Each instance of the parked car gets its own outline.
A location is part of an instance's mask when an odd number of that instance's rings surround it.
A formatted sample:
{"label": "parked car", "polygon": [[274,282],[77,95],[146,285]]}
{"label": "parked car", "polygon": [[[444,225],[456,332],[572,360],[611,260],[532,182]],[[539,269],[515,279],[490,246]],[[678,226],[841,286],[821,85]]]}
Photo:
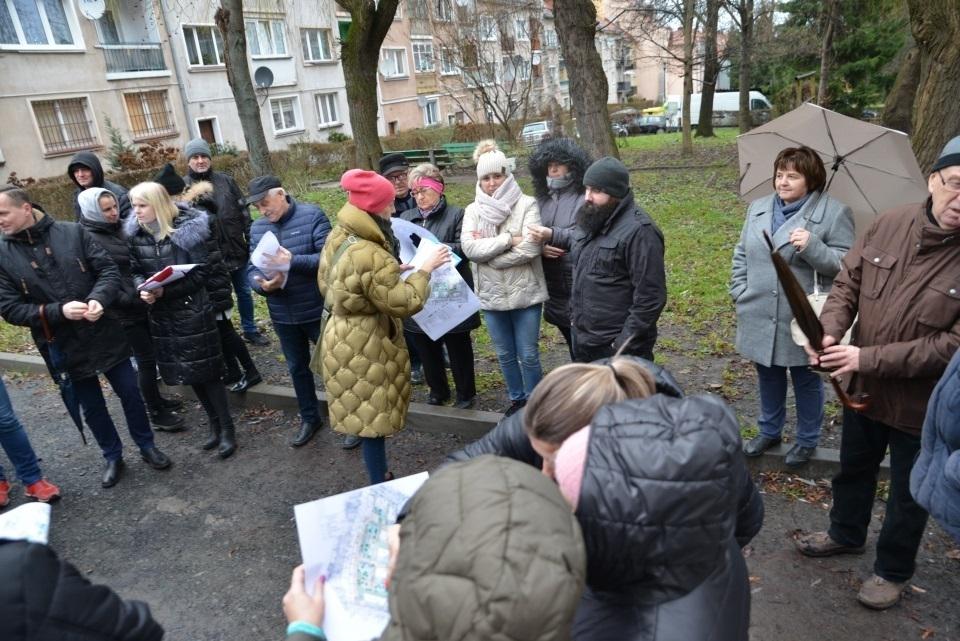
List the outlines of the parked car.
{"label": "parked car", "polygon": [[537,121],[535,122],[527,123],[523,128],[521,132],[521,142],[526,146],[532,147],[538,145],[543,139],[553,136],[552,122],[548,121]]}
{"label": "parked car", "polygon": [[620,123],[611,123],[611,127],[614,135],[618,137],[625,137],[629,135],[627,127]]}
{"label": "parked car", "polygon": [[655,134],[667,131],[668,127],[666,116],[660,115],[645,115],[640,119],[639,128],[639,133],[651,133]]}

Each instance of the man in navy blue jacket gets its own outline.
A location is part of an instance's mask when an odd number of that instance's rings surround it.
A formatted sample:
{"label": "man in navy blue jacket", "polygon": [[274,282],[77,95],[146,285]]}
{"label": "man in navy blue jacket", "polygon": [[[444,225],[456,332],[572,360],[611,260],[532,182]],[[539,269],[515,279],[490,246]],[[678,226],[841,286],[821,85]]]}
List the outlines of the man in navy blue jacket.
{"label": "man in navy blue jacket", "polygon": [[248,267],[248,279],[253,290],[267,299],[268,308],[293,384],[299,407],[301,426],[291,445],[297,447],[304,445],[314,436],[322,423],[313,375],[309,367],[312,346],[319,339],[323,302],[317,284],[319,256],[332,226],[322,209],[307,203],[298,203],[285,192],[279,179],[273,176],[260,176],[250,182],[247,197],[242,204],[255,206],[262,216],[252,223],[250,232],[251,254],[266,232],[273,232],[282,247],[272,259],[279,271],[266,274],[251,263]]}

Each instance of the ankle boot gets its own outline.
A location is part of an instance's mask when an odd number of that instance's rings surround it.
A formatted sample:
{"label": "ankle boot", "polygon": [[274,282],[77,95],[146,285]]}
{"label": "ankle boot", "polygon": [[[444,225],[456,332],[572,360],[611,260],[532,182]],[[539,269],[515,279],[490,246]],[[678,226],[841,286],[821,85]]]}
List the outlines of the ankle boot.
{"label": "ankle boot", "polygon": [[149,409],[150,420],[153,426],[154,430],[159,431],[176,432],[184,430],[185,426],[183,418],[177,415],[170,410],[162,406]]}
{"label": "ankle boot", "polygon": [[218,446],[221,442],[221,427],[218,419],[214,418],[208,418],[209,430],[209,435],[207,440],[203,443],[202,448],[204,450],[210,450]]}
{"label": "ankle boot", "polygon": [[218,455],[221,459],[225,459],[231,456],[236,451],[235,428],[232,422],[228,425],[223,426],[220,437],[220,441],[218,449]]}

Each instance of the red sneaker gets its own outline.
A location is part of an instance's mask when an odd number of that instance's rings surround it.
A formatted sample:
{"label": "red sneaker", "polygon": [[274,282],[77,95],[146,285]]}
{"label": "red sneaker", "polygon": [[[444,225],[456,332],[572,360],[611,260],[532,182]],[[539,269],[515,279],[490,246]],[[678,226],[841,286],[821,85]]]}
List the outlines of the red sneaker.
{"label": "red sneaker", "polygon": [[47,503],[60,498],[60,489],[55,485],[42,478],[41,479],[26,487],[25,496],[29,498],[33,498],[40,502]]}
{"label": "red sneaker", "polygon": [[10,489],[10,485],[8,481],[4,480],[0,480],[0,508],[4,507],[9,504],[10,500],[9,495]]}

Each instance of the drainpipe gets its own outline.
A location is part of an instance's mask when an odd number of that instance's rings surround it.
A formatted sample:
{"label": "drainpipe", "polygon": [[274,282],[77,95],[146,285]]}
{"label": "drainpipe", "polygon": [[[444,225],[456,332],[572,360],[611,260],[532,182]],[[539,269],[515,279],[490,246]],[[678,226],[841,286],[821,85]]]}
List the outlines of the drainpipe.
{"label": "drainpipe", "polygon": [[157,0],[156,5],[159,5],[159,9],[164,28],[166,34],[177,83],[179,93],[184,114],[188,136],[188,140],[199,137],[199,131],[194,121],[191,117],[188,98],[185,87],[185,83],[186,77],[181,65],[181,61],[178,56],[172,38],[166,11],[163,5],[163,0]]}

